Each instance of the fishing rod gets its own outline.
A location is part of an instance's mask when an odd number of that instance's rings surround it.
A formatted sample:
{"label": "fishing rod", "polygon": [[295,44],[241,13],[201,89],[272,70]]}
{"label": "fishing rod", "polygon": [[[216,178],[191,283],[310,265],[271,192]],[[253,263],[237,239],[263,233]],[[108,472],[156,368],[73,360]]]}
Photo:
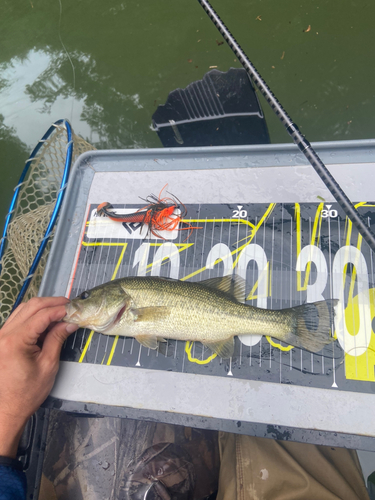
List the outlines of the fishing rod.
{"label": "fishing rod", "polygon": [[265,98],[268,103],[280,120],[295,143],[308,160],[345,213],[351,221],[373,252],[375,252],[375,236],[362,217],[356,210],[351,202],[327,168],[311,145],[299,130],[270,89],[267,84],[253,65],[223,22],[207,0],[198,0],[198,1],[210,18],[251,78],[253,82]]}

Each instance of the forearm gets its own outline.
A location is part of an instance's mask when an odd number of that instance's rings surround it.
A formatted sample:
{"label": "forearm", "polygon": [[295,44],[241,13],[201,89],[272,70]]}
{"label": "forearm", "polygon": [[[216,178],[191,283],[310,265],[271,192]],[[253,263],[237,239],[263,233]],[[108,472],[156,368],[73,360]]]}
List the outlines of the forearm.
{"label": "forearm", "polygon": [[18,446],[21,436],[27,422],[23,419],[14,418],[0,412],[0,456],[4,456],[13,458],[17,458],[16,457]]}
{"label": "forearm", "polygon": [[[22,464],[17,460],[9,461],[0,457],[0,498],[6,500],[26,500],[26,495],[27,487],[25,474],[22,470]],[[27,421],[27,419],[7,414],[0,408],[0,456],[16,460],[16,456],[19,442]]]}
{"label": "forearm", "polygon": [[33,298],[29,302],[21,304],[10,316],[0,330],[0,456],[15,457],[20,439],[24,428],[29,418],[39,407],[47,397],[53,385],[58,369],[61,348],[67,338],[72,331],[72,325],[61,322],[66,313],[65,305],[70,301],[64,297],[47,297],[43,298]]}

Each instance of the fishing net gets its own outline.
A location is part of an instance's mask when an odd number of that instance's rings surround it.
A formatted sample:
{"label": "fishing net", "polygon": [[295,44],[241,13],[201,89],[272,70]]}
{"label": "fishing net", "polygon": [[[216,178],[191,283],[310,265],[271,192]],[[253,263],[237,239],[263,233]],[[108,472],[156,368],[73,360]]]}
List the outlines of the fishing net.
{"label": "fishing net", "polygon": [[[0,262],[0,327],[11,312],[12,308],[32,265],[50,222],[56,203],[60,188],[65,166],[68,147],[68,137],[65,123],[54,124],[54,129],[50,135],[42,144],[36,155],[31,161],[25,177],[20,186],[17,200],[7,230],[5,249],[3,256]],[[22,301],[37,295],[53,239],[56,225],[50,234],[48,242]],[[77,157],[84,152],[95,148],[72,132],[73,151],[71,166]]]}

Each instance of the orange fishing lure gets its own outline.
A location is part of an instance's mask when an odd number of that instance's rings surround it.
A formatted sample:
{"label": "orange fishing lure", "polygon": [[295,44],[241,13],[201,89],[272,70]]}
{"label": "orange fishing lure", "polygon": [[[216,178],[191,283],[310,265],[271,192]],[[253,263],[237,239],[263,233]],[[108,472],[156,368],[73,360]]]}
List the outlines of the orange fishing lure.
{"label": "orange fishing lure", "polygon": [[[188,239],[194,229],[200,229],[183,220],[187,213],[186,207],[173,195],[172,196],[160,198],[165,186],[161,191],[158,197],[152,194],[144,200],[149,204],[133,213],[127,214],[119,214],[113,211],[113,206],[107,202],[101,203],[97,208],[97,215],[102,216],[106,216],[115,221],[128,223],[137,222],[148,226],[149,232],[158,238],[165,239],[158,233],[161,231],[186,230],[190,231],[186,239]],[[180,208],[180,213],[175,215],[174,210]],[[179,227],[180,222],[185,227]]]}

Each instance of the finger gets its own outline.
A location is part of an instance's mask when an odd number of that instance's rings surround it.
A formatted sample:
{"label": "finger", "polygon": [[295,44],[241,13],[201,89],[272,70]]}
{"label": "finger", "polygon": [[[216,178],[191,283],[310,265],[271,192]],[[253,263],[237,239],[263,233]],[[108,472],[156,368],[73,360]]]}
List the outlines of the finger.
{"label": "finger", "polygon": [[26,321],[40,311],[46,308],[64,305],[70,301],[64,297],[34,297],[24,304],[24,306],[13,319],[17,319],[21,323]]}
{"label": "finger", "polygon": [[43,344],[45,338],[48,332],[54,328],[56,324],[59,324],[59,322],[54,322],[50,324],[44,332],[40,334],[38,341],[38,344]]}
{"label": "finger", "polygon": [[38,340],[37,344],[41,347],[47,334],[58,322],[54,322],[50,324],[44,332],[40,334]]}
{"label": "finger", "polygon": [[71,333],[77,329],[78,329],[78,325],[69,324],[65,323],[58,323],[48,332],[46,336],[43,344],[41,357],[49,363],[53,365],[54,363],[58,363],[62,347],[64,343]]}
{"label": "finger", "polygon": [[41,334],[53,323],[61,321],[66,314],[65,305],[60,305],[58,306],[45,308],[39,311],[21,325],[21,328],[17,331],[18,337],[24,344],[33,345],[37,342]]}

